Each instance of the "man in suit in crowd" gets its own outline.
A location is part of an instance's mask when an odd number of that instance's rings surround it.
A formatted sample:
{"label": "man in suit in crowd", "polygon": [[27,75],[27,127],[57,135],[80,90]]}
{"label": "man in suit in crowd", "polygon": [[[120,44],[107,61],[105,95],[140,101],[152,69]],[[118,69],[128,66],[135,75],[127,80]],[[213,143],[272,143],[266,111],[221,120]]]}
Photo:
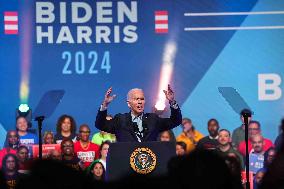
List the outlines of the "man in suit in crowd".
{"label": "man in suit in crowd", "polygon": [[156,114],[152,113],[144,113],[145,97],[142,89],[132,89],[128,92],[127,99],[127,104],[130,109],[129,113],[120,114],[116,114],[112,120],[106,120],[107,112],[107,108],[110,103],[117,95],[111,95],[112,89],[113,88],[109,88],[106,93],[104,100],[97,114],[96,119],[95,126],[100,130],[110,133],[115,134],[118,142],[127,142],[131,141],[136,142],[152,141],[156,141],[159,133],[166,130],[169,130],[181,124],[182,118],[181,112],[179,107],[174,98],[174,93],[168,84],[168,91],[164,90],[165,96],[169,102],[171,109],[171,114],[170,118],[159,118]]}

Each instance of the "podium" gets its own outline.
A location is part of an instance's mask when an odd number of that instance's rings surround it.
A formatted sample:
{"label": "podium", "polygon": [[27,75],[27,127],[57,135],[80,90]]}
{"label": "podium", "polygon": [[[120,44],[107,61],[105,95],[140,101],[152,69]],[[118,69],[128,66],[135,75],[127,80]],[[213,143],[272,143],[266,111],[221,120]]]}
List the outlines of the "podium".
{"label": "podium", "polygon": [[169,160],[176,155],[175,148],[175,142],[145,142],[141,143],[135,142],[120,142],[116,143],[112,143],[109,148],[107,159],[106,174],[106,179],[109,181],[116,181],[123,178],[130,176],[141,175],[146,175],[150,177],[157,177],[162,176],[167,174],[167,169]]}

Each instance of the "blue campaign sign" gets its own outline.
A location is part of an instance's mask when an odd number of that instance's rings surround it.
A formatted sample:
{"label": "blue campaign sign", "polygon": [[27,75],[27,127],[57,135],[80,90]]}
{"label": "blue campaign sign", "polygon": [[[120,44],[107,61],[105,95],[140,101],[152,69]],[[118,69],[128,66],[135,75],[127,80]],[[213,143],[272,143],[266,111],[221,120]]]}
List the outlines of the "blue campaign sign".
{"label": "blue campaign sign", "polygon": [[45,120],[43,129],[55,131],[56,121],[61,114],[71,114],[76,120],[78,125],[86,122],[95,131],[94,123],[96,112],[102,101],[105,92],[111,85],[117,97],[109,108],[111,114],[129,111],[126,102],[126,95],[129,89],[138,87],[145,91],[147,107],[149,112],[157,101],[164,100],[160,93],[170,83],[182,108],[183,115],[192,119],[194,124],[203,134],[207,135],[207,120],[213,117],[219,120],[221,127],[232,130],[240,125],[239,116],[223,97],[217,88],[224,87],[232,87],[240,94],[248,106],[254,111],[253,119],[260,120],[265,137],[273,139],[277,136],[284,103],[282,93],[283,62],[284,24],[283,15],[284,1],[256,0],[247,1],[243,0],[176,0],[162,0],[148,1],[144,0],[106,1],[77,0],[67,1],[44,0],[8,1],[0,0],[0,45],[0,88],[1,94],[0,103],[1,107],[0,114],[0,139],[5,140],[5,131],[15,128],[15,110],[20,103],[27,102],[32,109],[36,107],[44,93],[51,90],[65,90],[65,95],[49,119]]}

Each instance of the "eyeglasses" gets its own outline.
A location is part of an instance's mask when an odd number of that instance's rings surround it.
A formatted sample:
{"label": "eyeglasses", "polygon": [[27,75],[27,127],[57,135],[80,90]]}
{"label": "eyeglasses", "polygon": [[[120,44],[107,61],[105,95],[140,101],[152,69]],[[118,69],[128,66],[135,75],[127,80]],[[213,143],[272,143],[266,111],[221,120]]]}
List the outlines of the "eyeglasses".
{"label": "eyeglasses", "polygon": [[62,144],[63,147],[73,147],[75,145],[71,144]]}
{"label": "eyeglasses", "polygon": [[90,131],[79,131],[79,133],[90,133]]}
{"label": "eyeglasses", "polygon": [[259,128],[248,128],[248,130],[259,130]]}

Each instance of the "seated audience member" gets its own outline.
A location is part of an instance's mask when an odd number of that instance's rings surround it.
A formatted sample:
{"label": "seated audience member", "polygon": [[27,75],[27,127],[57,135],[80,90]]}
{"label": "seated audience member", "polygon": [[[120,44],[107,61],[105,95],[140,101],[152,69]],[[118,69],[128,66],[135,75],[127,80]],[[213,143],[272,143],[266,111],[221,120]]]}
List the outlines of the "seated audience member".
{"label": "seated audience member", "polygon": [[282,151],[280,150],[284,151],[284,146],[282,145],[284,141],[283,139],[284,137],[284,117],[281,121],[281,123],[279,127],[280,127],[280,133],[277,137],[274,143],[275,145],[276,151]]}
{"label": "seated audience member", "polygon": [[74,150],[74,144],[72,140],[70,139],[64,139],[61,143],[62,159],[62,163],[69,167],[70,167],[78,171],[85,169],[84,162],[75,155]]}
{"label": "seated audience member", "polygon": [[44,133],[43,140],[43,144],[55,144],[54,137],[53,133],[51,131],[47,131]]}
{"label": "seated audience member", "polygon": [[32,163],[30,159],[29,158],[29,149],[25,146],[20,146],[17,151],[17,154],[16,154],[19,161],[19,169],[18,171],[19,173],[28,174],[31,166],[31,162]]}
{"label": "seated audience member", "polygon": [[68,115],[63,115],[61,116],[60,116],[57,122],[56,127],[56,132],[57,132],[54,138],[56,143],[59,144],[65,139],[70,139],[74,141],[72,142],[75,142],[77,138],[76,133],[76,123],[73,117]]}
{"label": "seated audience member", "polygon": [[159,134],[157,141],[171,142],[175,142],[176,140],[173,132],[171,131],[173,130],[166,130],[168,131],[164,131]]}
{"label": "seated audience member", "polygon": [[256,173],[255,177],[254,175],[253,185],[253,189],[259,189],[260,186],[263,178],[265,174],[266,170],[265,172],[265,169],[259,169]]}
{"label": "seated audience member", "polygon": [[88,167],[94,160],[99,158],[99,149],[100,147],[96,144],[92,143],[89,139],[90,133],[91,132],[89,126],[85,124],[84,124],[80,126],[79,131],[79,141],[75,142],[74,145],[74,151],[78,158],[82,160],[84,163],[85,167]]}
{"label": "seated audience member", "polygon": [[263,137],[259,134],[252,136],[251,141],[252,145],[252,149],[249,155],[249,161],[250,165],[249,166],[249,170],[256,174],[256,172],[260,169],[264,167],[264,154],[265,152],[263,148],[263,142],[264,144]]}
{"label": "seated audience member", "polygon": [[176,155],[178,156],[182,156],[186,154],[186,144],[183,142],[176,142]]}
{"label": "seated audience member", "polygon": [[[252,116],[252,114],[251,110],[247,109],[243,109],[240,113],[240,120],[241,118],[242,125],[234,130],[232,134],[232,144],[234,148],[238,149],[238,147],[240,143],[241,142],[245,140],[245,124],[243,114],[250,114]],[[250,122],[252,118],[252,117],[248,117],[248,122]]]}
{"label": "seated audience member", "polygon": [[0,169],[2,166],[2,160],[6,154],[13,154],[15,155],[17,151],[19,144],[19,137],[16,131],[12,130],[10,131],[8,131],[6,135],[5,146],[1,151],[0,149]]}
{"label": "seated audience member", "polygon": [[181,142],[179,141],[186,143],[187,147],[186,153],[189,153],[194,150],[199,140],[203,138],[203,136],[200,132],[195,129],[193,125],[191,120],[187,118],[183,118],[182,121],[182,125],[183,131],[176,139],[176,141]]}
{"label": "seated audience member", "polygon": [[[104,141],[106,141],[115,142],[116,140],[116,138],[114,134],[108,133],[104,131],[100,131],[100,132],[94,134],[92,138],[92,142],[100,146]],[[111,115],[107,115],[106,118],[106,120],[111,120],[113,117]]]}
{"label": "seated audience member", "polygon": [[19,180],[22,175],[18,172],[19,165],[17,157],[13,154],[8,154],[6,155],[5,155],[2,161],[2,171],[4,175],[7,185],[8,189],[15,189],[17,184]]}
{"label": "seated audience member", "polygon": [[25,117],[21,116],[18,116],[16,120],[16,126],[17,132],[20,138],[20,144],[23,145],[29,145],[38,144],[38,139],[37,135],[36,135],[32,133],[28,132],[28,122]]}
{"label": "seated audience member", "polygon": [[[257,121],[250,121],[249,125],[248,126],[248,136],[249,134],[248,149],[249,153],[251,152],[252,148],[251,140],[254,135],[261,134],[261,127],[259,122]],[[273,142],[272,144],[271,140],[264,138],[263,141],[263,150],[265,151],[269,149],[271,147],[273,147]],[[245,141],[242,141],[239,145],[238,151],[244,156],[246,155],[246,145]]]}
{"label": "seated audience member", "polygon": [[49,159],[57,161],[61,161],[62,159],[62,157],[61,152],[60,152],[57,150],[51,150],[49,153],[49,157],[48,155]]}
{"label": "seated audience member", "polygon": [[268,167],[272,162],[275,158],[276,156],[276,149],[273,147],[269,148],[264,154],[264,168],[267,169]]}
{"label": "seated audience member", "polygon": [[97,181],[105,181],[105,170],[104,166],[100,161],[96,160],[90,165],[90,167],[88,169],[89,174]]}
{"label": "seated audience member", "polygon": [[230,133],[229,131],[225,129],[221,129],[219,132],[218,137],[219,146],[218,147],[216,150],[216,151],[219,155],[225,159],[227,156],[236,157],[240,163],[241,168],[244,168],[243,158],[239,153],[239,152],[234,149],[231,144],[231,138]]}
{"label": "seated audience member", "polygon": [[109,147],[111,143],[110,141],[105,141],[101,144],[100,149],[100,157],[99,161],[104,165],[104,169],[106,170],[106,160],[108,152]]}
{"label": "seated audience member", "polygon": [[215,119],[210,119],[208,122],[207,127],[209,134],[209,135],[203,138],[198,142],[197,147],[199,149],[211,150],[215,150],[217,147],[219,143],[218,142],[218,136],[219,124],[217,120]]}

